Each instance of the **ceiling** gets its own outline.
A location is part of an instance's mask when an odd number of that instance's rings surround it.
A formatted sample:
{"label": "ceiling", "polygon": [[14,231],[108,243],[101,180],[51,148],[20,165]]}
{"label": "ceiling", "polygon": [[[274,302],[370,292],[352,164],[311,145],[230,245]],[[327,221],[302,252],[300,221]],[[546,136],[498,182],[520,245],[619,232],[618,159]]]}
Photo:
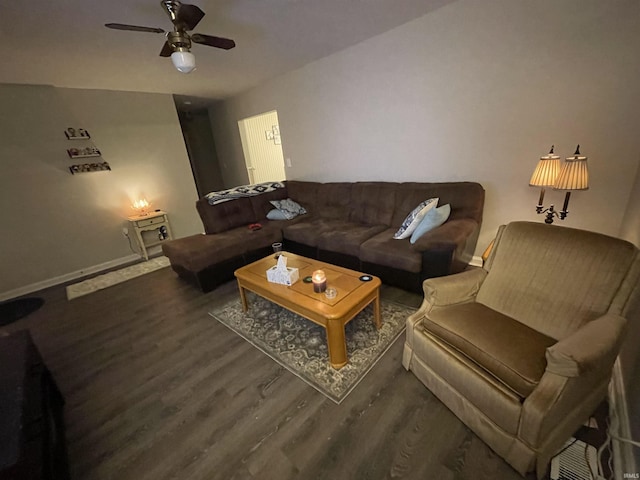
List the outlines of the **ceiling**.
{"label": "ceiling", "polygon": [[222,99],[249,89],[267,80],[372,37],[421,16],[454,0],[189,0],[207,13],[194,32],[235,39],[237,47],[228,51],[196,44],[191,48],[196,57],[197,69],[190,74],[179,73],[173,67],[170,59],[158,56],[165,40],[162,34],[112,30],[104,27],[105,23],[121,23],[170,29],[171,22],[157,0],[33,0],[27,1],[3,1],[0,7],[0,56],[3,66],[0,70],[0,83],[42,84],[60,87],[165,93],[205,99]]}

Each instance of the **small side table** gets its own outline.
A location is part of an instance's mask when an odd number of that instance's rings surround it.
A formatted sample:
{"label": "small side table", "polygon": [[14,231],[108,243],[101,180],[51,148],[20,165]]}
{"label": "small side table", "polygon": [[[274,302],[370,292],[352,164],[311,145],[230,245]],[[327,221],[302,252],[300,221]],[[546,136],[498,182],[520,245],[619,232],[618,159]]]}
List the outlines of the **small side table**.
{"label": "small side table", "polygon": [[[168,219],[167,213],[163,211],[155,211],[144,215],[135,215],[127,217],[135,233],[135,236],[140,249],[140,254],[147,260],[149,259],[148,254],[148,248],[155,246],[172,239],[172,235]],[[150,234],[145,238],[144,232],[149,232],[155,230],[155,234],[152,238]]]}

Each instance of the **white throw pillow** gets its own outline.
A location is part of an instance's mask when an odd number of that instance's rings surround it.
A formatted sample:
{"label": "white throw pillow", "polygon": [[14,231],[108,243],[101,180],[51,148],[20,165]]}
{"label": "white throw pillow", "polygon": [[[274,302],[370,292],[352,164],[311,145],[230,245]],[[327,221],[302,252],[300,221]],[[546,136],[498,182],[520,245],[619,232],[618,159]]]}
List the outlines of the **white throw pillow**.
{"label": "white throw pillow", "polygon": [[267,219],[272,220],[287,220],[289,219],[285,213],[278,209],[274,208],[267,213]]}
{"label": "white throw pillow", "polygon": [[424,201],[414,209],[412,211],[405,219],[401,227],[393,236],[394,239],[404,239],[410,237],[413,232],[430,209],[434,208],[440,199],[436,197]]}
{"label": "white throw pillow", "polygon": [[426,214],[418,226],[417,226],[412,235],[410,241],[413,244],[423,235],[429,231],[432,230],[446,222],[449,217],[451,210],[450,204],[446,204],[440,207],[432,209]]}

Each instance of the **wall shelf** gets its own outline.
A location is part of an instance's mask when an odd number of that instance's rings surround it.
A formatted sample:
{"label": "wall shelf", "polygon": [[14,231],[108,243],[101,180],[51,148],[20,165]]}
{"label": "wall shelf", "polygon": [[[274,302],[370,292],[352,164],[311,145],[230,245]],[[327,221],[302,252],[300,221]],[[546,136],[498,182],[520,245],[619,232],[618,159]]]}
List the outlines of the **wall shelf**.
{"label": "wall shelf", "polygon": [[84,149],[68,149],[67,152],[70,158],[81,158],[100,157],[101,155],[100,151],[94,147],[89,147]]}
{"label": "wall shelf", "polygon": [[71,174],[92,172],[101,171],[111,171],[110,165],[106,162],[101,162],[97,163],[91,163],[70,165],[69,169]]}
{"label": "wall shelf", "polygon": [[80,128],[76,128],[70,127],[65,130],[65,134],[68,140],[85,140],[91,138],[89,133],[87,130]]}

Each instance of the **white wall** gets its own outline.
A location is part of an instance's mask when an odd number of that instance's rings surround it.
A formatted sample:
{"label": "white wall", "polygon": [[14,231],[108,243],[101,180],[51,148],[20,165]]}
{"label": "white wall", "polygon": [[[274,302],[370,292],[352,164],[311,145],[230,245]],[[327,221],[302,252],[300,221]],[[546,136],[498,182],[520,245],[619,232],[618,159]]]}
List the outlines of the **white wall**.
{"label": "white wall", "polygon": [[[152,207],[167,210],[175,237],[183,236],[203,230],[194,206],[197,196],[192,175],[172,97],[167,95],[89,90],[63,89],[44,86],[0,85],[0,104],[4,107],[0,119],[0,223],[2,231],[0,298],[22,289],[130,256],[132,252],[122,234],[126,216],[132,214],[131,202],[142,194],[152,203]],[[111,165],[112,172],[95,172],[70,175],[68,165],[85,162],[80,159],[70,160],[66,148],[89,146],[90,142],[102,152],[102,159]],[[67,127],[85,128],[91,133],[91,141],[68,141],[63,133]]]}
{"label": "white wall", "polygon": [[[573,192],[567,225],[618,235],[639,162],[640,78],[640,1],[571,0],[527,2],[519,0],[460,0],[407,24],[277,78],[249,92],[217,105],[210,112],[226,185],[246,183],[239,134],[234,130],[237,120],[262,112],[278,109],[284,155],[293,161],[286,178],[324,181],[345,180],[435,181],[474,180],[483,184],[487,192],[484,223],[476,254],[481,254],[500,224],[519,219],[542,221],[534,212],[539,193],[527,184],[538,159],[554,143],[558,154],[569,157],[578,142],[589,159],[592,187],[586,192]],[[561,207],[563,193],[551,191],[545,199]]]}

